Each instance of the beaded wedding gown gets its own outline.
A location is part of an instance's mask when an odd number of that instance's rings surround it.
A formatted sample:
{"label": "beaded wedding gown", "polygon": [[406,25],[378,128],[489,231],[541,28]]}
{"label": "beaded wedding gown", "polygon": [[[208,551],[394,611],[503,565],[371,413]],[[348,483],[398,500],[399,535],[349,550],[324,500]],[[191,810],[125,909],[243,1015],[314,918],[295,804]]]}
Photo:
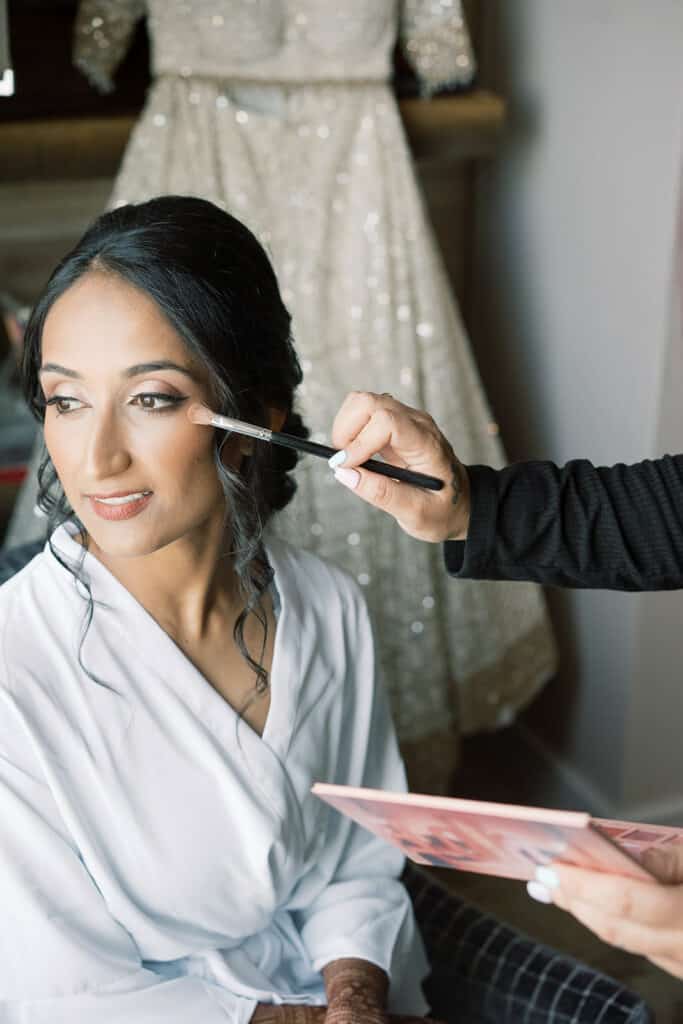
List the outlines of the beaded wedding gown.
{"label": "beaded wedding gown", "polygon": [[[305,376],[299,404],[315,439],[326,439],[343,396],[352,388],[390,393],[406,403],[429,410],[465,463],[503,464],[500,441],[489,433],[490,416],[457,308],[423,208],[395,99],[388,85],[396,32],[426,94],[446,83],[470,80],[474,63],[458,0],[121,0],[83,0],[77,24],[76,61],[100,89],[109,89],[138,17],[147,14],[154,80],[116,180],[111,206],[170,192],[205,196],[236,215],[254,230],[274,260]],[[457,732],[491,728],[509,721],[554,671],[555,650],[541,592],[534,585],[453,581],[445,575],[441,547],[410,540],[388,517],[368,507],[335,482],[323,461],[305,458],[298,469],[298,494],[276,523],[280,533],[346,567],[364,589],[373,614],[380,655],[413,785],[437,791],[446,785]]]}

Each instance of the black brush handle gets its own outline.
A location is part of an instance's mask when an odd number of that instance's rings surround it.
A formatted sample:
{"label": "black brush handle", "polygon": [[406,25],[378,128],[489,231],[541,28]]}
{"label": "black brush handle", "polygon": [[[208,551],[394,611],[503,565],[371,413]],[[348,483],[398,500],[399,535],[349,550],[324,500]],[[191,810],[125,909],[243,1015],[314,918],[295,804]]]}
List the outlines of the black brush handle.
{"label": "black brush handle", "polygon": [[[437,491],[443,489],[445,482],[435,477],[415,472],[373,459],[361,463],[361,467],[378,474],[426,489]],[[280,432],[272,431],[271,436],[272,443],[276,444],[327,459],[336,454],[337,449]]]}

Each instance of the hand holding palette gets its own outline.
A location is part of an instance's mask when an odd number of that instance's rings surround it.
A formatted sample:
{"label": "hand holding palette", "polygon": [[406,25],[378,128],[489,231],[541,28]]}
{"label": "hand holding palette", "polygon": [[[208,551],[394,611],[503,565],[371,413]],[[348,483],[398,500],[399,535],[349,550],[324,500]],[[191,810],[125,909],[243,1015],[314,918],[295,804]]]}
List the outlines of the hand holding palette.
{"label": "hand holding palette", "polygon": [[643,853],[653,847],[661,847],[683,839],[683,829],[644,825],[593,818],[586,813],[554,810],[423,795],[400,793],[316,783],[312,788],[313,793],[367,829],[399,847],[408,858],[418,863],[528,881],[534,878],[537,867],[556,861],[594,870],[642,879],[653,878],[640,862]]}

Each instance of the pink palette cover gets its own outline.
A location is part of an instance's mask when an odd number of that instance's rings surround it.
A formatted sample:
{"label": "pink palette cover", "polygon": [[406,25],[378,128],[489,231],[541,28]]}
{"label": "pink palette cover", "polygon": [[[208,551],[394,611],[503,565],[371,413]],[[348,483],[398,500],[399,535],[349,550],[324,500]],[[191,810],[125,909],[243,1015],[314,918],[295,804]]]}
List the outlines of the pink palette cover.
{"label": "pink palette cover", "polygon": [[645,850],[681,840],[683,829],[596,819],[586,813],[554,810],[443,797],[401,793],[317,783],[312,788],[313,793],[367,829],[399,847],[408,858],[418,863],[524,880],[533,878],[536,867],[555,860],[591,869],[643,879],[653,877],[639,862]]}

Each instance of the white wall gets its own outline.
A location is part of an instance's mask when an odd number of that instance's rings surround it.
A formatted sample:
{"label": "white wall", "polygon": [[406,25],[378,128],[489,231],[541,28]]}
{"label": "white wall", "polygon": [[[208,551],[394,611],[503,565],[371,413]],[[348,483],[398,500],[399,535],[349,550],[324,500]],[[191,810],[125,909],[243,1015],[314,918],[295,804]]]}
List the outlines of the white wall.
{"label": "white wall", "polygon": [[[657,456],[663,450],[662,411],[674,379],[664,371],[671,329],[671,287],[683,133],[683,2],[672,0],[485,0],[486,26],[482,61],[485,80],[510,100],[509,132],[498,159],[479,178],[474,349],[511,458],[543,457],[560,462],[581,456],[603,465]],[[545,706],[546,721],[534,726],[594,796],[598,809],[626,813],[630,807],[652,802],[683,805],[683,765],[679,764],[683,729],[683,603],[680,595],[630,595],[602,592],[551,595],[563,653],[563,673]],[[666,441],[683,451],[683,424],[669,414]],[[662,696],[656,714],[654,684]],[[683,390],[671,408],[683,406]],[[659,602],[668,598],[666,617]]]}
{"label": "white wall", "polygon": [[[653,806],[664,816],[681,817],[681,792],[683,788],[683,737],[680,708],[683,703],[683,662],[681,656],[683,625],[683,591],[650,595],[643,603],[637,626],[634,677],[640,684],[633,687],[625,735],[625,791],[639,813],[639,803],[646,809]],[[683,201],[679,209],[678,241],[673,267],[674,286],[672,290],[670,329],[666,355],[662,367],[656,448],[661,452],[681,451],[683,435]]]}

